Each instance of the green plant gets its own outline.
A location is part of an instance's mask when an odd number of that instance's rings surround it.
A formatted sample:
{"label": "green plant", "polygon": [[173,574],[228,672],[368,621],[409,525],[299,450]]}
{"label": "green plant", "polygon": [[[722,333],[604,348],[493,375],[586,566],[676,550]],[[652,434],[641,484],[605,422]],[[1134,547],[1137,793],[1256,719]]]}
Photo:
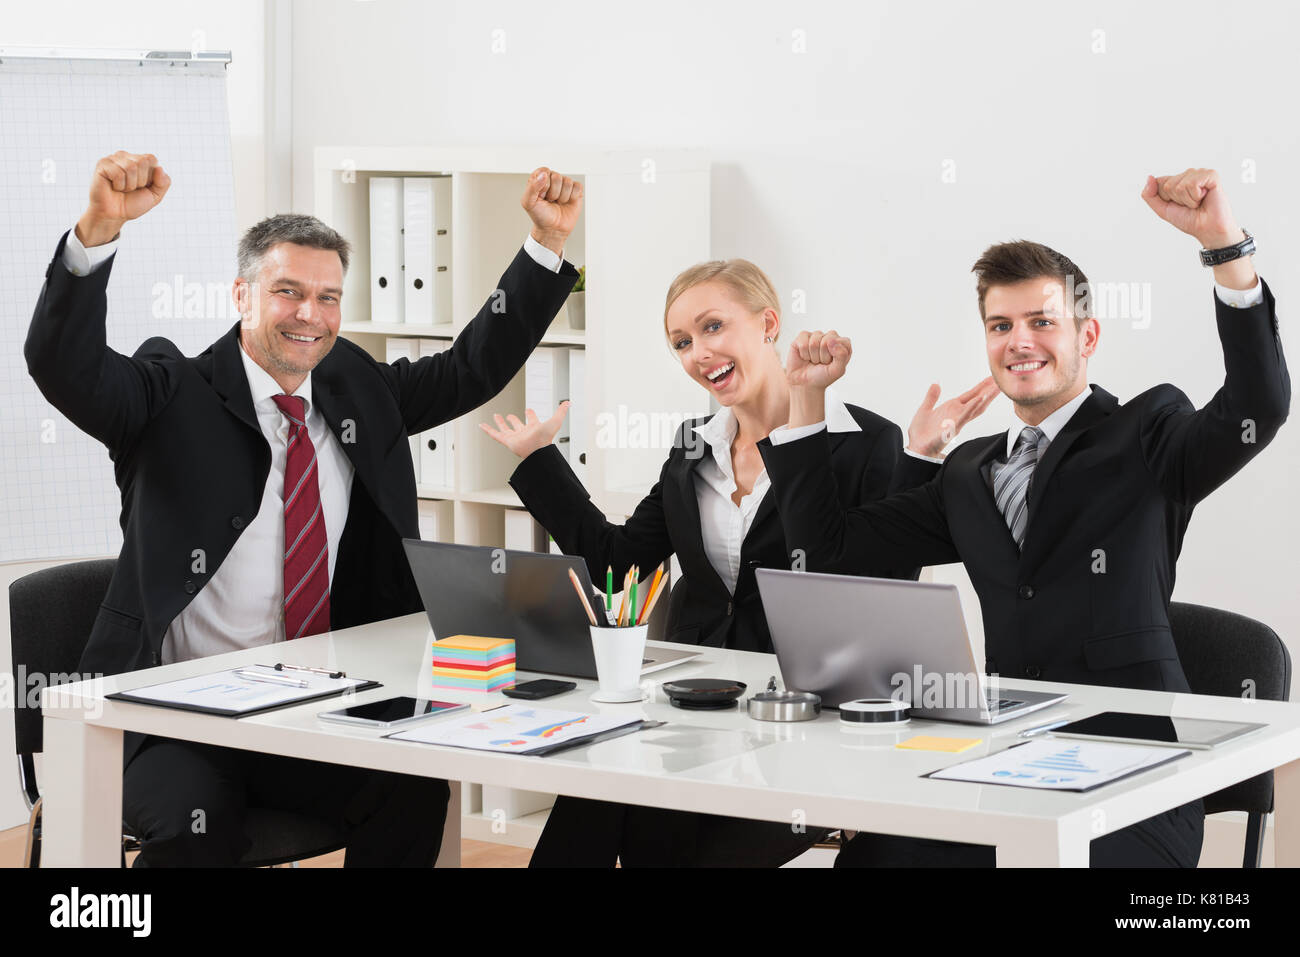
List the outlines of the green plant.
{"label": "green plant", "polygon": [[585,266],[579,268],[579,277],[571,292],[585,292]]}

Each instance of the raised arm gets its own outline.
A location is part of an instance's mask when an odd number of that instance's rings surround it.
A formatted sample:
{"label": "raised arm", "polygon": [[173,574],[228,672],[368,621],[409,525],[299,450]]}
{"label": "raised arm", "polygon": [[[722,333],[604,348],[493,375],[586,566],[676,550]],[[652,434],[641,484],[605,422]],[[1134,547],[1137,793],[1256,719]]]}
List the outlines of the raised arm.
{"label": "raised arm", "polygon": [[612,567],[616,581],[621,581],[628,568],[636,564],[645,577],[674,552],[663,507],[662,492],[664,474],[623,525],[609,523],[553,442],[569,406],[564,401],[550,419],[540,421],[533,410],[526,410],[526,424],[511,414],[507,420],[495,415],[497,429],[481,424],[484,431],[524,460],[508,480],[529,512],[550,534],[565,554],[582,557],[587,563],[592,582],[599,586],[605,581],[606,569]]}
{"label": "raised arm", "polygon": [[879,575],[883,569],[942,564],[958,560],[943,510],[941,469],[932,481],[903,493],[844,510],[830,463],[830,445],[824,422],[825,388],[842,376],[851,355],[851,342],[833,333],[801,332],[792,345],[786,368],[791,390],[790,424],[758,443],[772,486],[789,549],[802,551],[806,570],[854,574]]}
{"label": "raised arm", "polygon": [[384,368],[409,433],[418,433],[469,412],[498,394],[518,371],[539,342],[576,281],[579,273],[562,256],[565,242],[575,226],[583,204],[583,185],[544,167],[533,172],[520,202],[532,224],[528,242],[515,256],[473,321],[457,336],[450,350],[412,362],[402,359]]}
{"label": "raised arm", "polygon": [[167,401],[173,387],[171,365],[142,357],[151,354],[163,359],[172,351],[164,340],[150,340],[135,357],[127,357],[108,347],[106,329],[107,304],[106,291],[113,255],[83,275],[74,275],[69,264],[79,256],[84,259],[114,243],[125,223],[140,217],[160,203],[172,181],[152,154],[130,154],[120,151],[98,161],[92,174],[88,205],[72,233],[62,237],[48,270],[23,349],[29,371],[43,395],[74,424],[116,452],[132,444],[157,409]]}
{"label": "raised arm", "polygon": [[[1142,440],[1148,466],[1169,498],[1190,505],[1203,499],[1267,446],[1288,416],[1291,385],[1279,335],[1273,295],[1258,277],[1248,254],[1214,266],[1216,319],[1224,353],[1225,383],[1205,407],[1196,411],[1180,392],[1166,387],[1167,396],[1142,423]],[[1196,239],[1206,251],[1236,246],[1246,238],[1233,215],[1217,171],[1191,168],[1175,176],[1149,177],[1141,196],[1160,218]]]}

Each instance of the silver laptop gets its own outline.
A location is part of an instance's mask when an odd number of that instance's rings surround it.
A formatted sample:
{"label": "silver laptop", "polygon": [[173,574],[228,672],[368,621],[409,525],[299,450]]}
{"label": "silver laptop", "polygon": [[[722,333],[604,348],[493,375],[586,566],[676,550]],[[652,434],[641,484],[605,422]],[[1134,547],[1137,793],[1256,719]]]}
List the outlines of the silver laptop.
{"label": "silver laptop", "polygon": [[[594,595],[584,560],[570,556],[404,539],[406,555],[435,637],[465,634],[514,639],[517,670],[595,679],[597,675],[588,621],[567,574],[572,568],[588,595]],[[701,652],[646,647],[641,674],[655,672],[701,656]]]}
{"label": "silver laptop", "polygon": [[957,590],[954,585],[800,572],[760,568],[755,573],[780,668],[788,689],[817,693],[828,708],[859,698],[892,698],[910,703],[917,717],[977,724],[998,724],[1065,700],[1066,694],[1000,689],[996,680],[982,675],[965,623]]}

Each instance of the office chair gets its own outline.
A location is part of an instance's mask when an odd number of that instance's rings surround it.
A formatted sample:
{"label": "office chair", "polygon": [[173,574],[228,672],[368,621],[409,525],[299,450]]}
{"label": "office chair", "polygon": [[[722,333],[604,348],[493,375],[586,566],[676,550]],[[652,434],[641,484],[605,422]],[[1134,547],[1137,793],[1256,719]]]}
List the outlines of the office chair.
{"label": "office chair", "polygon": [[[1287,648],[1275,632],[1265,624],[1231,612],[1194,604],[1171,602],[1169,612],[1172,633],[1182,667],[1193,693],[1243,698],[1248,688],[1254,697],[1267,700],[1289,700],[1291,661]],[[1256,869],[1261,864],[1267,814],[1273,810],[1273,771],[1269,771],[1204,797],[1206,814],[1237,810],[1248,812],[1243,867]]]}
{"label": "office chair", "polygon": [[[28,690],[18,675],[42,675],[48,684],[52,676],[75,673],[112,575],[116,559],[105,559],[73,563],[40,570],[19,579],[10,584],[11,654],[17,687],[14,716],[20,783],[30,813],[23,866],[39,867],[42,821],[42,801],[35,774],[34,755],[43,749],[43,727],[40,707],[25,707]],[[245,828],[252,845],[239,864],[244,867],[275,866],[335,851],[344,846],[342,832],[328,823],[304,815],[267,808],[250,808]],[[140,848],[139,840],[124,828],[122,853]]]}

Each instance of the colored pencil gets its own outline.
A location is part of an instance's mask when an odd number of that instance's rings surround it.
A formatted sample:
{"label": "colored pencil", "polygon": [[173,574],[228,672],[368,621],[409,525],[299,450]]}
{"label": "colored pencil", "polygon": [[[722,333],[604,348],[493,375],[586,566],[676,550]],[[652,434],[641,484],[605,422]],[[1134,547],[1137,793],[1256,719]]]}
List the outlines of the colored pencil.
{"label": "colored pencil", "polygon": [[666,586],[666,580],[661,580],[658,588],[654,590],[642,613],[642,622],[647,621],[655,605],[663,593],[669,589]]}
{"label": "colored pencil", "polygon": [[657,569],[651,583],[649,591],[646,594],[642,611],[636,623],[638,624],[644,624],[648,617],[649,611],[652,606],[653,601],[662,583],[663,577],[663,568],[662,563]]}
{"label": "colored pencil", "polygon": [[595,616],[587,597],[584,593],[582,586],[575,572],[570,567],[568,574],[571,582],[580,600],[592,626],[598,625]]}

